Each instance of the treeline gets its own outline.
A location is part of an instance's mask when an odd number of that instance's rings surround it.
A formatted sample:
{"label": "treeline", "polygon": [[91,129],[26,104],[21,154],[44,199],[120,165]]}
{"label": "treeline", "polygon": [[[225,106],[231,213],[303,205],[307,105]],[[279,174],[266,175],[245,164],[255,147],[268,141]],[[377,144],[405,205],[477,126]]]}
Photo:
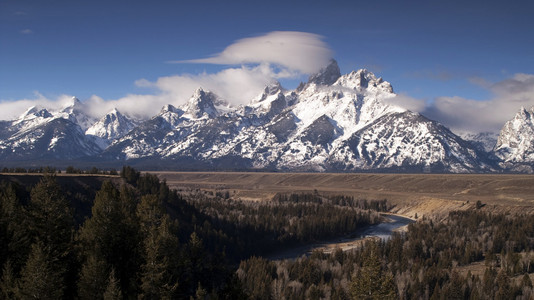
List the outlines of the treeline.
{"label": "treeline", "polygon": [[216,193],[217,197],[211,197],[198,193],[187,198],[189,202],[203,213],[217,220],[219,226],[227,232],[234,232],[239,235],[241,241],[236,241],[247,255],[258,254],[267,254],[278,249],[319,240],[330,239],[351,234],[368,225],[377,223],[381,218],[378,211],[369,209],[373,207],[384,207],[387,203],[380,200],[380,205],[362,200],[358,201],[347,197],[337,197],[328,198],[315,194],[300,194],[278,195],[271,201],[244,201],[231,199],[222,193]]}
{"label": "treeline", "polygon": [[[251,258],[242,262],[237,273],[247,293],[256,299],[433,299],[532,299],[534,292],[529,275],[534,269],[534,217],[527,215],[492,214],[474,210],[475,211],[451,212],[446,222],[437,224],[427,219],[410,225],[406,234],[395,234],[388,241],[370,242],[360,249],[349,252],[335,251],[331,256],[317,251],[309,257],[303,257],[293,261],[269,261],[262,258]],[[459,267],[483,261],[487,269],[482,276],[476,276],[469,272],[459,272]]]}
{"label": "treeline", "polygon": [[29,168],[25,168],[17,167],[9,168],[5,167],[1,169],[2,174],[3,173],[35,173],[46,174],[61,173],[61,170],[54,168],[56,167],[45,166],[43,167]]}
{"label": "treeline", "polygon": [[[1,173],[7,173],[30,174],[60,174],[63,172],[55,167],[45,166],[44,167],[26,168],[19,167],[15,167],[9,168],[5,167],[1,169]],[[101,169],[94,167],[88,169],[84,169],[76,168],[72,166],[68,166],[65,170],[65,174],[81,174],[104,175],[119,175],[117,170],[113,169],[107,170]]]}
{"label": "treeline", "polygon": [[83,170],[72,166],[68,166],[65,170],[66,175],[67,174],[81,174],[102,175],[119,175],[117,171],[118,170],[113,169],[107,170],[100,169],[96,167],[93,167],[89,169]]}
{"label": "treeline", "polygon": [[205,246],[199,224],[191,223],[191,218],[202,219],[200,214],[191,207],[175,192],[153,175],[139,175],[135,183],[115,185],[110,181],[105,181],[95,197],[91,212],[81,224],[75,224],[73,209],[54,176],[47,175],[32,188],[27,199],[25,188],[10,182],[3,182],[0,186],[0,261],[1,269],[0,290],[2,299],[128,299],[132,298],[151,299],[187,299],[191,297],[203,298],[207,296],[220,299],[238,299],[244,297],[240,292],[239,284],[222,252],[212,251]]}

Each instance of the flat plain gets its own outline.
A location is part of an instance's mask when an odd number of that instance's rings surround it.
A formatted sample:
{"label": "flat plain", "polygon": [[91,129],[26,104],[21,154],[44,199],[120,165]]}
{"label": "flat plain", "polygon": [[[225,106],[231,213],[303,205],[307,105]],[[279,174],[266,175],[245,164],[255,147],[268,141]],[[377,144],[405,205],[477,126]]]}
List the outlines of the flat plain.
{"label": "flat plain", "polygon": [[252,172],[150,172],[167,181],[171,187],[178,189],[224,191],[229,191],[233,198],[254,201],[270,200],[278,193],[298,193],[317,192],[324,195],[341,195],[352,196],[357,199],[378,200],[386,199],[395,206],[392,212],[411,217],[426,215],[443,216],[452,210],[473,208],[478,201],[487,209],[526,213],[534,213],[534,175],[516,174],[394,174],[372,173],[274,173]]}

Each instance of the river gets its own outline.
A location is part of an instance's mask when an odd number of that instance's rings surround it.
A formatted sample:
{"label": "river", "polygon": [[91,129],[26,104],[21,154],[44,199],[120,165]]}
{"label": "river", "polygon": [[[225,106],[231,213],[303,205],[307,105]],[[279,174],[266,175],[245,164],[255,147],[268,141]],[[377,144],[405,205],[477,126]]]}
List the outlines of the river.
{"label": "river", "polygon": [[380,223],[367,226],[350,235],[350,237],[340,238],[334,240],[310,244],[282,250],[266,257],[271,260],[295,259],[304,255],[309,255],[315,250],[321,250],[326,253],[330,253],[338,247],[345,251],[361,246],[365,238],[373,237],[377,237],[381,239],[386,240],[390,238],[395,230],[414,222],[412,219],[396,215],[383,214],[384,220]]}

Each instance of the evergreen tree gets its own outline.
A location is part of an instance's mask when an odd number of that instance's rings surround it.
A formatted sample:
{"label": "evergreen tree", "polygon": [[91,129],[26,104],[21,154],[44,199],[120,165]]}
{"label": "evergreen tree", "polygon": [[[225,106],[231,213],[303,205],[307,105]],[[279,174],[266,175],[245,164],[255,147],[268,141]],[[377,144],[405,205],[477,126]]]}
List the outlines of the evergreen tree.
{"label": "evergreen tree", "polygon": [[102,185],[101,189],[97,192],[92,210],[92,217],[85,222],[80,231],[80,241],[85,253],[85,257],[94,256],[97,260],[101,260],[107,265],[114,268],[118,279],[121,285],[121,290],[127,297],[136,293],[136,276],[140,264],[138,226],[136,219],[127,208],[126,202],[136,200],[121,196],[119,192],[110,181],[105,181]]}
{"label": "evergreen tree", "polygon": [[9,260],[4,264],[4,266],[2,270],[2,276],[0,282],[0,298],[5,299],[13,299],[15,298],[16,286],[16,280],[14,272],[11,266],[11,264]]}
{"label": "evergreen tree", "polygon": [[64,281],[62,277],[63,274],[54,268],[49,253],[43,249],[43,245],[40,243],[36,243],[32,245],[31,253],[25,265],[21,272],[21,277],[19,281],[19,286],[17,290],[17,298],[28,299],[61,299],[63,296],[65,288]]}
{"label": "evergreen tree", "polygon": [[78,282],[78,294],[79,298],[83,300],[102,299],[107,283],[108,272],[109,268],[107,264],[102,260],[96,258],[94,254],[90,254],[86,261],[82,266],[80,274],[80,278]]}
{"label": "evergreen tree", "polygon": [[141,297],[145,299],[170,299],[178,286],[176,273],[178,270],[178,239],[171,230],[171,225],[169,217],[164,211],[156,195],[143,196],[138,209],[138,215],[140,222],[140,226],[144,239],[144,246],[145,262],[142,267],[142,292]]}
{"label": "evergreen tree", "polygon": [[29,230],[34,240],[41,242],[47,251],[49,251],[53,258],[60,261],[66,258],[71,252],[72,240],[74,221],[72,211],[69,203],[59,185],[55,182],[55,177],[46,175],[32,190],[29,211]]}
{"label": "evergreen tree", "polygon": [[378,246],[375,242],[367,243],[368,248],[366,256],[364,259],[362,268],[353,279],[351,286],[351,292],[353,299],[396,299],[396,290],[392,275],[388,272],[386,272],[382,269],[380,257],[378,253]]}
{"label": "evergreen tree", "polygon": [[202,286],[199,281],[197,289],[195,293],[195,300],[205,300],[207,296],[207,292]]}
{"label": "evergreen tree", "polygon": [[67,297],[73,297],[75,293],[76,259],[73,250],[74,218],[70,204],[61,188],[57,183],[55,179],[55,175],[46,175],[32,188],[27,218],[29,239],[35,243],[41,245],[51,267],[57,275],[64,279],[63,285],[69,288],[63,291]]}
{"label": "evergreen tree", "polygon": [[30,238],[25,227],[26,225],[26,219],[17,194],[17,190],[14,184],[6,184],[2,183],[0,186],[0,265],[4,265],[9,257],[11,270],[15,273],[18,273],[24,264],[28,254],[31,244]]}
{"label": "evergreen tree", "polygon": [[120,288],[120,284],[118,280],[115,275],[115,271],[113,268],[110,273],[106,289],[103,295],[103,299],[106,300],[122,300],[123,296]]}

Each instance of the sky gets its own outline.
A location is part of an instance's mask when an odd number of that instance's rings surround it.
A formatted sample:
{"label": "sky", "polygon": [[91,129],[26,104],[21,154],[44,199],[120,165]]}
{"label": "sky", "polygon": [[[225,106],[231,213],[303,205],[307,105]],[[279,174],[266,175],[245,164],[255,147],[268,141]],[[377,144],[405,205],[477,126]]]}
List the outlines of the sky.
{"label": "sky", "polygon": [[285,88],[292,89],[332,58],[338,61],[342,74],[364,67],[390,83],[399,97],[399,104],[441,122],[456,132],[498,131],[522,106],[528,108],[534,106],[534,1],[312,1],[162,1],[0,0],[0,119],[12,119],[34,104],[55,108],[61,106],[73,96],[88,104],[93,115],[103,114],[115,107],[124,112],[135,115],[153,115],[166,103],[178,105],[185,102],[199,86],[211,90],[234,104],[246,103],[273,80],[279,80]]}

